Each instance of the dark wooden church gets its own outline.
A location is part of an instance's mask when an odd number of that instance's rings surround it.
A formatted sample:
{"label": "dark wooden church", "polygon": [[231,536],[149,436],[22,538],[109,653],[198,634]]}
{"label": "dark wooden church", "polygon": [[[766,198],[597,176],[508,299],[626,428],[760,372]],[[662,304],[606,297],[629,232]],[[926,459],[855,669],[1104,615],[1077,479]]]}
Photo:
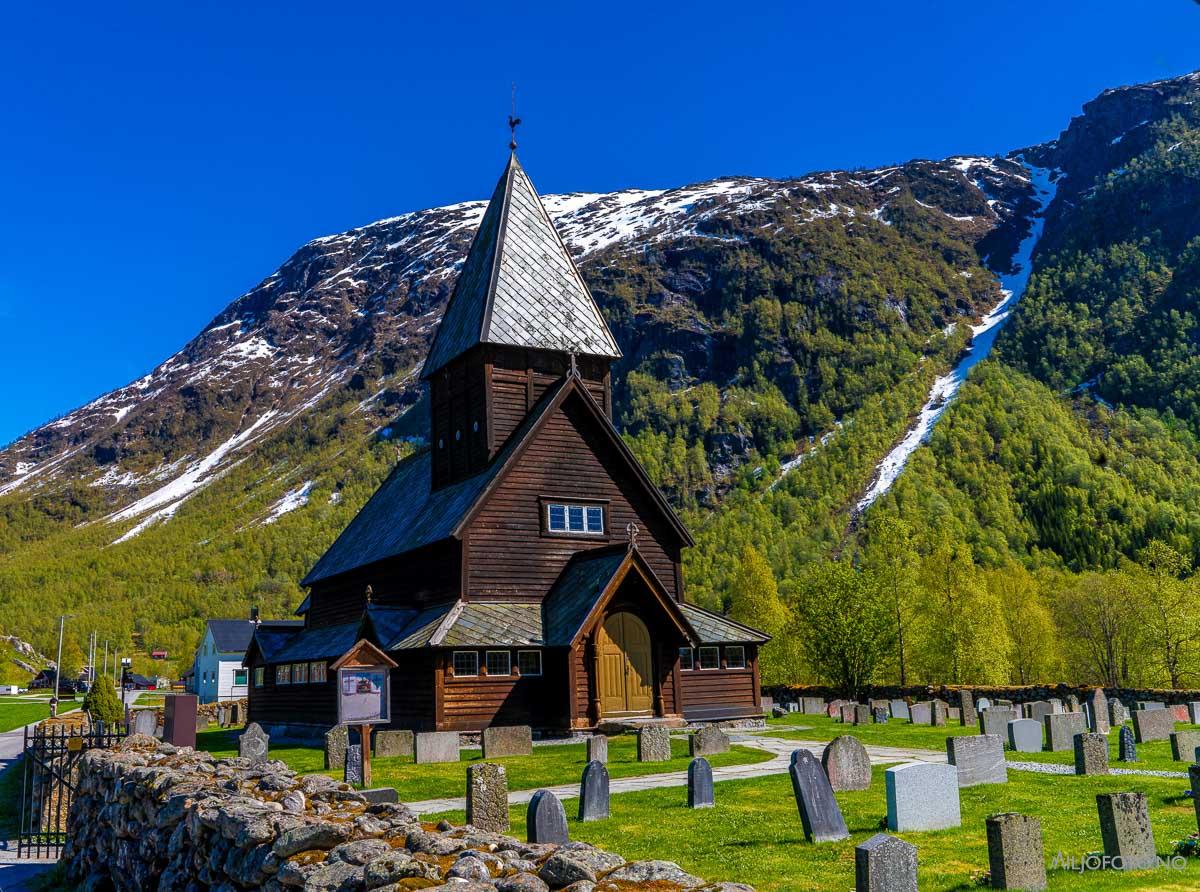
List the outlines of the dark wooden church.
{"label": "dark wooden church", "polygon": [[250,718],[266,726],[327,728],[337,721],[332,663],[365,637],[398,663],[391,676],[391,725],[416,730],[477,730],[492,724],[529,724],[548,731],[590,728],[609,718],[645,716],[711,721],[759,715],[758,647],[768,636],[685,602],[680,553],[693,539],[613,427],[610,366],[621,352],[514,152],[487,207],[422,371],[430,390],[430,446],[400,463],[302,582],[311,590],[301,607],[303,628],[259,628],[248,649]]}

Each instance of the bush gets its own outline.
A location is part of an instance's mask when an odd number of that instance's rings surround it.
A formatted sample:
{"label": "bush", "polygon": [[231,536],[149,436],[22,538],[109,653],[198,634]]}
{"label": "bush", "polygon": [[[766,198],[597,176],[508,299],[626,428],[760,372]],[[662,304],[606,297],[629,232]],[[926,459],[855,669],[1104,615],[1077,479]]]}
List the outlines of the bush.
{"label": "bush", "polygon": [[90,716],[93,721],[100,721],[108,723],[120,722],[124,720],[124,710],[118,697],[112,680],[105,675],[97,679],[85,697],[83,704],[83,708]]}

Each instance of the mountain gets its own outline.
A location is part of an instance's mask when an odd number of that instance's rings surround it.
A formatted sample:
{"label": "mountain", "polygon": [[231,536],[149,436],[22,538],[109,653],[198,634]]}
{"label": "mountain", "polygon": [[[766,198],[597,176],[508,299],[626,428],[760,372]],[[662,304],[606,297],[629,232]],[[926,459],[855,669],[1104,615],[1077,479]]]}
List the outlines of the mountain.
{"label": "mountain", "polygon": [[[1191,546],[1186,498],[1146,483],[1154,475],[1193,480],[1189,384],[1193,360],[1190,285],[1195,77],[1105,91],[1056,140],[996,159],[969,156],[783,179],[732,177],[673,189],[548,196],[545,202],[605,313],[624,355],[614,374],[617,420],[632,448],[698,533],[686,573],[693,598],[717,607],[727,596],[731,548],[762,544],[779,576],[852,546],[874,513],[903,513],[925,528],[945,520],[985,561],[1098,567],[1162,530]],[[208,615],[241,615],[255,602],[269,615],[287,615],[302,597],[296,583],[396,460],[424,435],[426,410],[416,376],[484,205],[471,202],[402,215],[307,243],[253,290],[233,301],[190,343],[143,378],[26,434],[0,452],[0,603],[4,630],[48,648],[52,615],[66,610],[128,652],[164,646],[185,659]],[[1071,513],[1043,491],[1072,471],[1087,509]],[[1121,539],[1094,516],[1105,509],[1130,511]],[[1051,458],[1021,449],[1022,437],[1063,445]],[[1098,536],[1084,548],[1080,528],[1091,522]]]}

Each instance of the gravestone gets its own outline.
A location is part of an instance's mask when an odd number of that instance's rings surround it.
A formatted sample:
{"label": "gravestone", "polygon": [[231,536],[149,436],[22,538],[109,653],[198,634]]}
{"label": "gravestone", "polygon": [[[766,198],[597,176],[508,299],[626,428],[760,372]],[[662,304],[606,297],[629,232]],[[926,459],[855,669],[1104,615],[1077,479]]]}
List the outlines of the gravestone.
{"label": "gravestone", "polygon": [[235,726],[242,723],[243,718],[241,714],[241,705],[237,702],[233,702],[229,704],[228,711],[228,718],[231,725]]}
{"label": "gravestone", "polygon": [[196,695],[184,694],[174,694],[166,697],[164,705],[164,726],[163,741],[178,747],[196,747],[196,714],[198,699]]}
{"label": "gravestone", "polygon": [[993,706],[979,711],[979,725],[981,734],[990,734],[1003,737],[1007,732],[1008,723],[1018,718],[1012,709],[997,706]]}
{"label": "gravestone", "polygon": [[913,762],[887,769],[885,773],[887,808],[887,828],[894,832],[937,830],[961,826],[961,816],[957,770],[955,766],[937,763]]}
{"label": "gravestone", "polygon": [[422,732],[414,735],[414,759],[417,764],[426,764],[456,762],[460,761],[458,733],[453,731],[444,731],[440,732]]}
{"label": "gravestone", "polygon": [[1122,725],[1119,731],[1119,761],[1128,762],[1133,762],[1137,761],[1135,737],[1132,731],[1127,725]]}
{"label": "gravestone", "polygon": [[222,706],[218,706],[217,711],[217,722],[220,727],[225,728],[229,726],[228,711],[226,707]]}
{"label": "gravestone", "polygon": [[935,700],[931,705],[931,717],[930,724],[933,726],[941,727],[946,725],[949,716],[948,709],[948,705],[942,701]]}
{"label": "gravestone", "polygon": [[800,712],[799,705],[795,701],[791,701],[786,704],[785,711],[790,714]]}
{"label": "gravestone", "polygon": [[1097,794],[1097,801],[1104,852],[1111,859],[1120,858],[1119,862],[1114,861],[1112,867],[1124,870],[1141,869],[1156,866],[1157,856],[1148,810],[1147,799],[1144,793],[1127,792],[1123,793]]}
{"label": "gravestone", "polygon": [[534,844],[564,845],[570,841],[565,810],[560,800],[550,791],[545,789],[536,791],[528,804],[526,819],[527,841]]}
{"label": "gravestone", "polygon": [[364,784],[363,759],[363,747],[359,744],[352,744],[347,746],[345,755],[343,771],[344,775],[344,782],[353,786]]}
{"label": "gravestone", "polygon": [[1189,709],[1189,720],[1191,724],[1200,724],[1200,701],[1192,701],[1187,704]]}
{"label": "gravestone", "polygon": [[889,708],[892,717],[898,719],[910,719],[909,706],[903,699],[895,699],[890,701]]}
{"label": "gravestone", "polygon": [[919,702],[911,704],[910,709],[910,719],[912,724],[923,725],[929,725],[931,722],[931,704],[928,702]]}
{"label": "gravestone", "polygon": [[516,756],[532,755],[532,732],[530,726],[501,726],[485,728],[482,733],[482,758],[487,759]]}
{"label": "gravestone", "polygon": [[[837,737],[824,748],[821,758],[821,764],[832,790],[836,792],[869,789],[871,781],[871,766],[870,759],[862,743],[855,737],[848,735],[842,735]],[[793,753],[793,763],[798,755],[799,750]]]}
{"label": "gravestone", "polygon": [[716,725],[707,725],[697,730],[689,739],[689,755],[694,757],[718,754],[729,752],[730,748],[730,741],[727,735]]}
{"label": "gravestone", "polygon": [[496,833],[507,833],[510,824],[509,817],[507,779],[505,767],[495,763],[481,762],[467,766],[467,781],[466,822],[481,831]]}
{"label": "gravestone", "polygon": [[1049,714],[1044,717],[1044,722],[1046,734],[1046,749],[1053,752],[1066,751],[1072,751],[1074,744],[1074,735],[1086,730],[1082,712],[1070,712],[1061,714]]}
{"label": "gravestone", "polygon": [[833,842],[848,838],[849,832],[827,777],[819,762],[807,749],[793,753],[793,760],[789,770],[796,800],[806,838],[814,843]]}
{"label": "gravestone", "polygon": [[157,716],[154,710],[145,709],[133,711],[132,733],[145,735],[153,737],[156,733],[157,729]]}
{"label": "gravestone", "polygon": [[1160,701],[1137,701],[1137,710],[1146,710],[1165,709],[1165,704]]}
{"label": "gravestone", "polygon": [[652,762],[669,761],[671,757],[671,747],[669,731],[666,727],[657,725],[641,727],[637,735],[637,758],[639,762]]}
{"label": "gravestone", "polygon": [[1008,723],[1008,735],[1009,747],[1016,752],[1040,752],[1043,748],[1043,728],[1041,724],[1031,719],[1018,719]]}
{"label": "gravestone", "polygon": [[1043,840],[1040,822],[1037,818],[1013,813],[1003,813],[987,817],[986,822],[991,888],[1017,890],[1041,890],[1047,887]]}
{"label": "gravestone", "polygon": [[1058,698],[1048,698],[1047,702],[1050,702],[1052,713],[1061,713],[1065,711],[1063,701]]}
{"label": "gravestone", "polygon": [[[399,799],[397,789],[390,787],[378,787],[358,791],[369,804],[399,803]],[[303,807],[299,810],[303,811]]]}
{"label": "gravestone", "polygon": [[855,848],[855,889],[859,892],[917,892],[917,847],[898,838],[880,832]]}
{"label": "gravestone", "polygon": [[1075,775],[1109,775],[1108,750],[1108,743],[1107,734],[1092,732],[1083,732],[1075,735],[1073,740],[1075,769]]}
{"label": "gravestone", "polygon": [[195,725],[195,730],[198,732],[205,731],[211,722],[209,715],[204,713],[197,713]]}
{"label": "gravestone", "polygon": [[842,722],[849,724],[855,722],[855,712],[857,704],[848,704],[842,705],[840,717]]}
{"label": "gravestone", "polygon": [[951,736],[946,739],[947,761],[957,769],[957,780],[959,788],[988,784],[1008,783],[1003,739],[997,735]]}
{"label": "gravestone", "polygon": [[1103,688],[1095,688],[1088,700],[1090,725],[1092,732],[1107,734],[1110,729],[1108,703]]}
{"label": "gravestone", "polygon": [[1200,764],[1193,764],[1188,767],[1188,774],[1190,785],[1191,796],[1196,816],[1197,825],[1200,827]]}
{"label": "gravestone", "polygon": [[578,821],[585,822],[609,818],[610,812],[609,775],[605,764],[592,760],[586,765],[582,776],[579,803]]}
{"label": "gravestone", "polygon": [[1074,694],[1070,694],[1067,698],[1066,705],[1066,711],[1071,712],[1081,712],[1081,705],[1078,696]]}
{"label": "gravestone", "polygon": [[854,724],[859,725],[864,725],[872,723],[872,716],[871,707],[864,705],[856,705],[854,712]]}
{"label": "gravestone", "polygon": [[325,770],[339,770],[345,767],[347,748],[349,744],[349,736],[347,727],[343,725],[336,725],[330,731],[326,732],[324,739],[324,757]]}
{"label": "gravestone", "polygon": [[587,741],[587,761],[590,762],[594,761],[606,764],[608,760],[608,739],[605,735],[597,734],[592,734]]}
{"label": "gravestone", "polygon": [[828,717],[832,719],[837,719],[841,717],[841,711],[848,701],[841,699],[835,699],[827,705],[826,710]]}
{"label": "gravestone", "polygon": [[1135,738],[1138,743],[1156,740],[1166,740],[1174,730],[1175,716],[1170,710],[1162,709],[1149,709],[1136,711],[1133,716],[1133,722]]}
{"label": "gravestone", "polygon": [[889,709],[885,707],[874,707],[872,710],[873,723],[878,724],[887,724],[889,721]]}
{"label": "gravestone", "polygon": [[952,706],[947,708],[947,714],[948,722],[952,723],[961,724],[961,708]]}
{"label": "gravestone", "polygon": [[1172,758],[1176,761],[1196,762],[1196,748],[1200,746],[1200,731],[1177,731],[1170,734]]}
{"label": "gravestone", "polygon": [[1025,716],[1040,722],[1044,721],[1045,716],[1053,714],[1051,704],[1047,701],[1040,700],[1031,702],[1025,705]]}
{"label": "gravestone", "polygon": [[1010,699],[997,698],[994,705],[999,707],[1012,709],[1014,705],[1013,701]]}
{"label": "gravestone", "polygon": [[985,709],[991,708],[993,704],[988,697],[980,697],[976,702],[975,707],[977,712],[980,712]]}
{"label": "gravestone", "polygon": [[810,715],[819,715],[823,713],[825,709],[825,703],[823,699],[818,697],[805,697],[802,699],[803,707],[803,713]]}
{"label": "gravestone", "polygon": [[972,693],[966,689],[959,692],[960,702],[960,722],[961,726],[975,726],[978,719],[976,708]]}
{"label": "gravestone", "polygon": [[414,752],[414,733],[410,730],[379,730],[374,733],[374,754],[379,757],[395,757],[412,756]]}
{"label": "gravestone", "polygon": [[688,807],[693,809],[713,807],[715,802],[714,793],[712,768],[708,761],[702,757],[696,757],[690,762],[688,770]]}
{"label": "gravestone", "polygon": [[775,702],[773,697],[764,696],[760,698],[760,710],[764,713],[770,713],[775,707]]}
{"label": "gravestone", "polygon": [[1177,722],[1190,723],[1191,719],[1191,714],[1187,704],[1176,704],[1169,707]]}
{"label": "gravestone", "polygon": [[259,763],[267,760],[269,749],[269,737],[256,722],[251,722],[240,735],[238,739],[239,757],[248,759],[253,763]]}
{"label": "gravestone", "polygon": [[1128,715],[1123,704],[1115,700],[1109,700],[1109,717],[1110,727],[1118,727],[1128,720]]}

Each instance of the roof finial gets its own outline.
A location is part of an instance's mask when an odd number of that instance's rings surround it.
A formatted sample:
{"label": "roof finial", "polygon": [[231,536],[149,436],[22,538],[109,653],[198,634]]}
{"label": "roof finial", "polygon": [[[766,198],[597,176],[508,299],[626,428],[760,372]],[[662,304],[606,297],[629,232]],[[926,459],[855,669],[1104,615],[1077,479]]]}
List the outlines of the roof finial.
{"label": "roof finial", "polygon": [[627,525],[626,530],[628,538],[628,550],[631,551],[637,550],[638,546],[638,537],[640,530],[637,524],[632,522]]}
{"label": "roof finial", "polygon": [[521,119],[516,116],[516,108],[515,101],[516,89],[515,81],[512,85],[511,108],[511,112],[508,118],[508,125],[510,128],[511,135],[509,147],[514,153],[517,147],[516,136],[516,129],[521,123]]}
{"label": "roof finial", "polygon": [[575,377],[579,377],[579,370],[577,364],[577,358],[576,353],[573,351],[569,353],[569,376]]}
{"label": "roof finial", "polygon": [[369,606],[372,602],[373,596],[373,589],[372,585],[368,584],[365,590],[365,596],[366,602]]}

